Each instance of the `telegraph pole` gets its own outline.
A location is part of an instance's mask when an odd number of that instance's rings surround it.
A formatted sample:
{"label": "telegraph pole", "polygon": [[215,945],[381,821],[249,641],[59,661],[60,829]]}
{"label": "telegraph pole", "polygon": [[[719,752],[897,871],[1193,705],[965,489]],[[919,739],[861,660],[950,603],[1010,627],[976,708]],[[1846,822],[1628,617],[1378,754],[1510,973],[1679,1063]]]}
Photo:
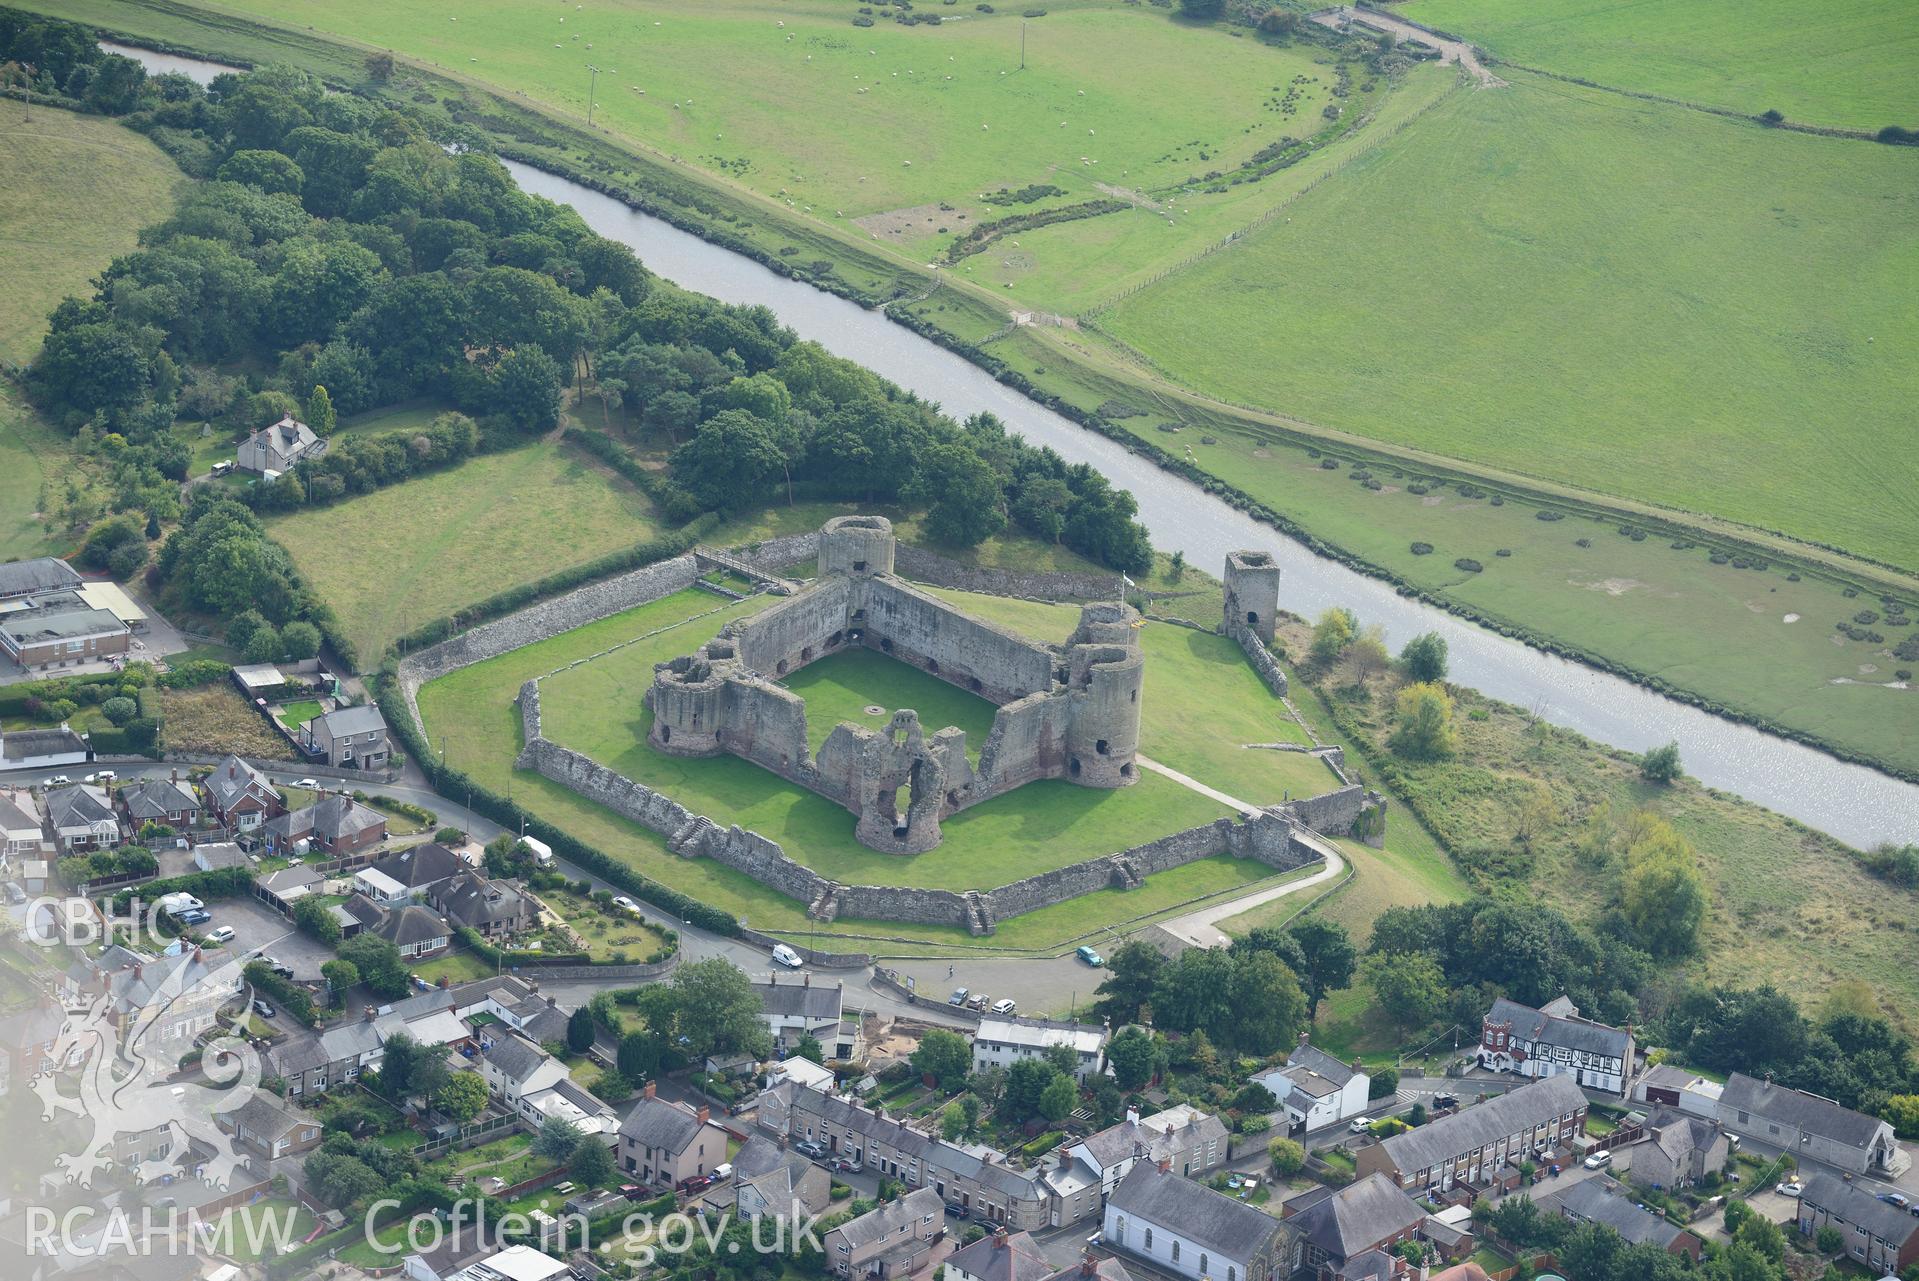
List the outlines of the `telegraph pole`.
{"label": "telegraph pole", "polygon": [[1026,69],[1026,43],[1027,23],[1025,19],[1022,19],[1021,32],[1021,53],[1020,70]]}
{"label": "telegraph pole", "polygon": [[601,70],[594,64],[587,64],[587,68],[591,74],[589,93],[589,109],[587,115],[587,124],[591,127],[594,110],[598,75]]}

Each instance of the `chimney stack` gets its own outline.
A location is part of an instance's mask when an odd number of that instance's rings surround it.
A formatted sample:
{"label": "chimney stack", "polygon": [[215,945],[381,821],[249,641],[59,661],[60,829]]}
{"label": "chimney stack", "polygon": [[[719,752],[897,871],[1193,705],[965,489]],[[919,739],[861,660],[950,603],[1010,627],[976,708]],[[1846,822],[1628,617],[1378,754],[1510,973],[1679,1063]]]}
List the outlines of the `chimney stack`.
{"label": "chimney stack", "polygon": [[705,1104],[701,1104],[698,1108],[696,1114],[696,1120],[703,1125],[708,1122],[710,1115],[710,1110],[709,1106]]}
{"label": "chimney stack", "polygon": [[656,1092],[656,1083],[653,1081],[648,1081],[643,1088],[643,1097],[648,1100],[654,1099]]}
{"label": "chimney stack", "polygon": [[1160,1174],[1166,1174],[1170,1172],[1171,1162],[1170,1156],[1162,1156],[1156,1165]]}
{"label": "chimney stack", "polygon": [[1007,1247],[1009,1240],[1009,1235],[1007,1230],[1003,1225],[996,1228],[993,1237],[993,1243],[996,1249],[1003,1249]]}
{"label": "chimney stack", "polygon": [[1125,1117],[1126,1121],[1131,1124],[1137,1124],[1140,1119],[1139,1110],[1135,1107],[1127,1107]]}
{"label": "chimney stack", "polygon": [[1097,1276],[1098,1261],[1089,1247],[1080,1264],[1080,1275],[1084,1278],[1091,1278]]}
{"label": "chimney stack", "polygon": [[363,1007],[363,1022],[370,1023],[374,1021],[376,1016],[376,1012],[375,1007],[368,1005]]}

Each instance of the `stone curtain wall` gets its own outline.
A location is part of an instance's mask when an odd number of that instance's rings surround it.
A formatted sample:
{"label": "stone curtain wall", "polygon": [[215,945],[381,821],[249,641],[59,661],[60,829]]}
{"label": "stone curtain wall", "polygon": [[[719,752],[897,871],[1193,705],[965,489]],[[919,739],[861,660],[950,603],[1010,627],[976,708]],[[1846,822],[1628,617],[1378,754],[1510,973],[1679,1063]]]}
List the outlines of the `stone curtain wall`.
{"label": "stone curtain wall", "polygon": [[924,549],[901,543],[896,549],[895,571],[900,577],[948,589],[1055,602],[1090,602],[1122,599],[1124,585],[1117,574],[1108,576],[1059,572],[1025,572],[969,566]]}
{"label": "stone curtain wall", "polygon": [[1263,640],[1249,627],[1244,622],[1231,624],[1226,630],[1229,636],[1237,642],[1246,655],[1252,668],[1275,696],[1285,698],[1290,690],[1288,678]]}
{"label": "stone curtain wall", "polygon": [[475,628],[405,658],[396,668],[403,699],[416,725],[426,732],[416,701],[419,688],[435,678],[661,598],[691,586],[700,574],[695,558],[689,554],[656,563],[588,585]]}
{"label": "stone curtain wall", "polygon": [[805,533],[780,537],[732,549],[735,556],[767,573],[776,573],[796,564],[818,558],[820,534],[815,530]]}
{"label": "stone curtain wall", "polygon": [[[1357,786],[1287,806],[1270,808],[1244,820],[1224,818],[1121,852],[1089,860],[984,891],[958,891],[835,883],[790,858],[777,843],[737,826],[725,827],[581,754],[532,733],[516,762],[665,837],[671,851],[684,857],[709,857],[805,905],[817,920],[849,919],[966,926],[972,934],[990,934],[997,922],[1106,888],[1134,888],[1149,876],[1205,858],[1226,855],[1255,858],[1281,872],[1320,862],[1322,856],[1296,835],[1300,824],[1311,825],[1308,814],[1345,832],[1359,816],[1365,797]],[[529,681],[520,691],[522,724],[530,732],[540,728],[538,683]]]}

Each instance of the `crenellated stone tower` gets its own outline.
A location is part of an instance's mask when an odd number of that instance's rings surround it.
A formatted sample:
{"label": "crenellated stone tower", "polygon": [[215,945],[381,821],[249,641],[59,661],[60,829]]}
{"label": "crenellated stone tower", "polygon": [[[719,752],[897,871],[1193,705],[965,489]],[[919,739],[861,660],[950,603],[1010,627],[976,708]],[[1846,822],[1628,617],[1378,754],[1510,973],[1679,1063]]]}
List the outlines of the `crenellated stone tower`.
{"label": "crenellated stone tower", "polygon": [[1241,550],[1228,553],[1224,573],[1224,633],[1231,636],[1238,627],[1246,627],[1269,647],[1273,644],[1279,596],[1280,568],[1269,553],[1255,550]]}

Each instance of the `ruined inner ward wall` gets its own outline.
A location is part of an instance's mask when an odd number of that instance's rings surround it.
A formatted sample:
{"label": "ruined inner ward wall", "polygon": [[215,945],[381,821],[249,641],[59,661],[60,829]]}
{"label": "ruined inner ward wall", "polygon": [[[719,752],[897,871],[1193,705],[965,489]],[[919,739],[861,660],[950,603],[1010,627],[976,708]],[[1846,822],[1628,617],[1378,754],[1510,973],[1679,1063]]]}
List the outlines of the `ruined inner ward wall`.
{"label": "ruined inner ward wall", "polygon": [[[828,521],[817,541],[821,578],[794,596],[734,623],[699,651],[660,665],[646,699],[654,715],[650,743],[670,755],[738,754],[843,805],[857,816],[856,837],[873,848],[900,853],[924,852],[940,844],[940,819],[1039,778],[1061,778],[1087,787],[1123,787],[1135,782],[1143,670],[1135,612],[1120,602],[1084,606],[1076,633],[1061,647],[1045,646],[983,621],[892,576],[896,546],[888,520],[860,515]],[[852,645],[886,654],[1001,706],[975,771],[966,757],[964,734],[951,726],[933,731],[904,709],[882,733],[847,724],[835,728],[815,760],[806,756],[805,703],[776,683],[807,664]]]}

